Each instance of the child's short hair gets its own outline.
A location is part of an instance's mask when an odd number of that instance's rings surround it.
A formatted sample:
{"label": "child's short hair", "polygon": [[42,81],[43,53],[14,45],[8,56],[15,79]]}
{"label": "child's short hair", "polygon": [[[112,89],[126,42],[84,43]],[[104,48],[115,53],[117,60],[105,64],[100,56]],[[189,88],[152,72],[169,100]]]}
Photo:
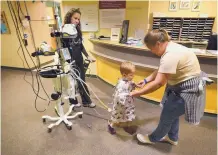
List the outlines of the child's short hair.
{"label": "child's short hair", "polygon": [[135,71],[135,65],[132,63],[128,61],[124,61],[126,62],[122,62],[122,64],[120,66],[120,70],[121,74],[127,74],[131,73]]}

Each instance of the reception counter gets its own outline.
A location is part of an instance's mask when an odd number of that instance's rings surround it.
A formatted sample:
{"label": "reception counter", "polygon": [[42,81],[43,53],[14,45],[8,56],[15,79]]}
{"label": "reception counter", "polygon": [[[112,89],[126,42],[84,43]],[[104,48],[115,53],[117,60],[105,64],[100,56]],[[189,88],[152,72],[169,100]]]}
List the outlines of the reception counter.
{"label": "reception counter", "polygon": [[[139,81],[143,79],[152,73],[159,66],[160,58],[153,54],[144,46],[136,46],[121,44],[108,40],[102,40],[92,39],[89,41],[93,44],[93,48],[90,52],[96,57],[97,63],[96,61],[97,67],[97,75],[104,80],[112,85],[115,85],[117,81],[121,76],[119,70],[120,63],[127,60],[133,62],[136,66],[136,72],[135,76],[134,81]],[[206,72],[210,78],[214,80],[214,83],[208,86],[207,87],[207,94],[206,101],[205,112],[217,114],[217,55],[210,54],[207,50],[199,53],[198,51],[196,54],[199,60],[202,71]],[[164,92],[164,86],[158,90],[150,94],[142,96],[144,98],[158,102],[160,102]],[[199,50],[193,50],[194,52]]]}

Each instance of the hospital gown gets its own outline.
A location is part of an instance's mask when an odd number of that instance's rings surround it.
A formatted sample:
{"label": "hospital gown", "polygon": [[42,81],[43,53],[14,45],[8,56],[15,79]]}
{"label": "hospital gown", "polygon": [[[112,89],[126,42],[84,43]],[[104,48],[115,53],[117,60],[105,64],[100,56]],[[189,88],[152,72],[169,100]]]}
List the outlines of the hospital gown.
{"label": "hospital gown", "polygon": [[117,84],[115,88],[115,92],[113,96],[113,106],[111,120],[116,123],[123,122],[131,121],[135,119],[135,107],[133,103],[133,99],[129,94],[134,88],[134,84],[132,81],[128,81],[123,79],[120,79]]}

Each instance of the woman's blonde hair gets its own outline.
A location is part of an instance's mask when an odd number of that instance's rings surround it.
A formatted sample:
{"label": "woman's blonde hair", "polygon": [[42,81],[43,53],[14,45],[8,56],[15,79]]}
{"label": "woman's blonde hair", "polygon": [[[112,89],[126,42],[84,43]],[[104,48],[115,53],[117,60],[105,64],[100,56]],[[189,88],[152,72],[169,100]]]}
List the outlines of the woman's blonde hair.
{"label": "woman's blonde hair", "polygon": [[170,38],[166,30],[162,29],[155,29],[153,30],[152,30],[146,34],[145,39],[144,37],[144,42],[148,47],[155,46],[158,41],[161,42],[167,42],[165,41],[169,42],[170,40]]}
{"label": "woman's blonde hair", "polygon": [[124,61],[126,62],[122,62],[122,64],[120,66],[120,73],[123,74],[127,74],[131,73],[135,71],[135,65],[132,63],[128,61]]}

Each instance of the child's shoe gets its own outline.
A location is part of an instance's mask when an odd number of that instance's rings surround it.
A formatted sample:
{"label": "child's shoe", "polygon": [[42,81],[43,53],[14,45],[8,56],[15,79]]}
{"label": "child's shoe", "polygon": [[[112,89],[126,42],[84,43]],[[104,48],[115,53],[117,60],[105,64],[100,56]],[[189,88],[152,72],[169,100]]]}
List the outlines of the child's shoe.
{"label": "child's shoe", "polygon": [[110,125],[108,123],[108,129],[109,133],[113,135],[117,133],[116,132],[114,128]]}

